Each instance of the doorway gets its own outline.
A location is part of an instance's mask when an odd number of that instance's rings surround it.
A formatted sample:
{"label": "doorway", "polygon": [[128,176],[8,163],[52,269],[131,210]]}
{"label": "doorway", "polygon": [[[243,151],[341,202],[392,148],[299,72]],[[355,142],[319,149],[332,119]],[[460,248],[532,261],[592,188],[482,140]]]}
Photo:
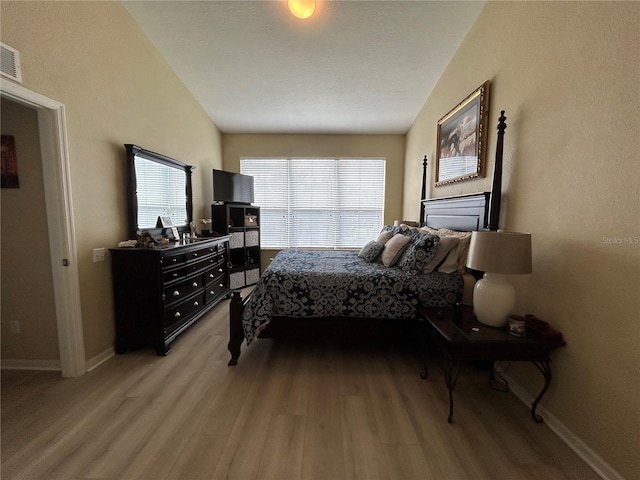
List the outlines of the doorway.
{"label": "doorway", "polygon": [[73,377],[81,375],[86,371],[78,270],[74,226],[72,212],[72,201],[65,112],[64,104],[48,98],[14,83],[3,81],[0,93],[3,98],[37,110],[38,125],[42,155],[42,165],[52,270],[61,372],[63,377]]}

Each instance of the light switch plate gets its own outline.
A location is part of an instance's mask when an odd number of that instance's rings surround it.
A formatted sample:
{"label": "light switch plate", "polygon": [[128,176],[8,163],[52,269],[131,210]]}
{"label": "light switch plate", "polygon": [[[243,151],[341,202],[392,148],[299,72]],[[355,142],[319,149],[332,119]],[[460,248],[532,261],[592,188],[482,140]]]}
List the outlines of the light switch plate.
{"label": "light switch plate", "polygon": [[93,249],[93,263],[102,262],[104,262],[106,257],[106,252],[105,248],[97,248]]}

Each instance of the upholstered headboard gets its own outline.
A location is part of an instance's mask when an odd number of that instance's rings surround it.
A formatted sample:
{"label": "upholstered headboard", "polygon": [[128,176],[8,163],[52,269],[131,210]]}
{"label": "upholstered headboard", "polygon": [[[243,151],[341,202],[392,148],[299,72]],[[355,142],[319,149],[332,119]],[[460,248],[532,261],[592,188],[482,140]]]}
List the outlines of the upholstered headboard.
{"label": "upholstered headboard", "polygon": [[480,230],[488,228],[490,191],[471,194],[422,200],[422,205],[423,217],[421,220],[421,226],[428,226],[435,229],[442,228],[448,228],[460,231],[469,231]]}

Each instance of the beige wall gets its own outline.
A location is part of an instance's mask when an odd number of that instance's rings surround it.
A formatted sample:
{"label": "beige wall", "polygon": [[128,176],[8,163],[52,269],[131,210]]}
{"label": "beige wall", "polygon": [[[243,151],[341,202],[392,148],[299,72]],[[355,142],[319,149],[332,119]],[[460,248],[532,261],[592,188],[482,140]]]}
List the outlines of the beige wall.
{"label": "beige wall", "polygon": [[114,332],[110,262],[92,263],[92,249],[98,247],[113,247],[127,237],[126,216],[124,143],[133,143],[196,166],[193,179],[194,191],[194,218],[200,218],[208,212],[207,193],[210,189],[210,168],[221,168],[221,142],[218,130],[119,2],[2,2],[1,33],[3,42],[21,51],[23,86],[65,104],[66,112],[73,198],[73,211],[76,230],[81,290],[81,303],[86,355],[89,360],[113,346]]}
{"label": "beige wall", "polygon": [[[243,157],[350,157],[382,157],[386,159],[384,223],[392,223],[394,219],[400,219],[402,211],[402,190],[404,166],[404,135],[314,135],[224,134],[222,144],[224,168],[230,171],[240,172],[240,157]],[[264,269],[273,253],[267,251],[262,254],[262,268]]]}
{"label": "beige wall", "polygon": [[[420,186],[417,176],[421,154],[434,158],[437,120],[485,80],[492,79],[488,178],[433,188],[433,163],[430,168],[432,197],[490,190],[499,109],[506,110],[504,201],[501,227],[513,230],[533,232],[533,274],[517,279],[518,312],[534,312],[563,332],[568,345],[552,354],[554,381],[542,404],[626,479],[638,478],[640,459],[637,453],[640,439],[640,294],[640,205],[638,152],[635,140],[640,132],[640,2],[488,2],[407,134],[404,215],[414,216]],[[532,365],[513,365],[511,375],[533,395],[541,388],[541,377]]]}
{"label": "beige wall", "polygon": [[[59,366],[59,355],[52,272],[44,193],[43,175],[37,114],[35,110],[7,100],[0,100],[0,114],[2,122],[2,135],[13,135],[15,143],[20,188],[2,188],[1,193],[1,292],[2,306],[1,327],[1,347],[2,359],[21,360],[27,358],[48,367]],[[20,333],[11,332],[11,322],[19,322]]]}

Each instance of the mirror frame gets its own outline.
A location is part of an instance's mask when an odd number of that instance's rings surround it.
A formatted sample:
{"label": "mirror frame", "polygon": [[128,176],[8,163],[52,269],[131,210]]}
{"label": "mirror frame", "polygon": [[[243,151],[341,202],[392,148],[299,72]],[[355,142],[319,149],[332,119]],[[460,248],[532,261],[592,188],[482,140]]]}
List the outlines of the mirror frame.
{"label": "mirror frame", "polygon": [[187,217],[187,223],[182,225],[175,225],[180,234],[190,231],[190,224],[193,220],[192,177],[192,173],[195,167],[186,164],[177,160],[142,148],[133,144],[124,144],[127,154],[127,200],[128,226],[129,236],[132,240],[144,231],[148,232],[156,239],[166,236],[170,238],[172,237],[170,228],[146,228],[140,229],[138,225],[138,210],[137,183],[135,167],[135,157],[137,156],[173,168],[184,171],[186,179],[186,189],[185,194]]}

